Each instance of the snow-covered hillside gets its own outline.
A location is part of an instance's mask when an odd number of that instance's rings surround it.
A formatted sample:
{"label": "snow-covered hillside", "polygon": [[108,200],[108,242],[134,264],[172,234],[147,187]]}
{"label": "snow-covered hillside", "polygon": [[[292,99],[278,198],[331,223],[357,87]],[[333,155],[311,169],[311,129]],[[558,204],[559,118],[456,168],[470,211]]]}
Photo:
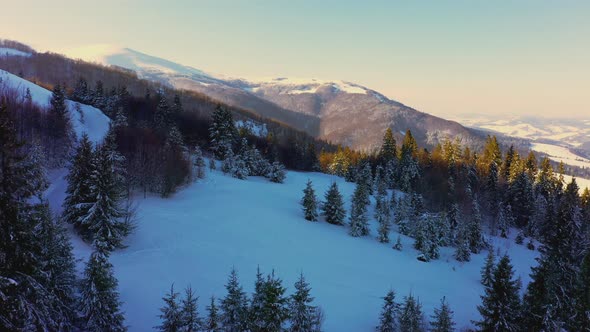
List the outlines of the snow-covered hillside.
{"label": "snow-covered hillside", "polygon": [[590,159],[585,158],[571,152],[571,150],[565,147],[560,146],[551,144],[539,143],[534,142],[530,145],[532,150],[542,152],[548,155],[549,158],[557,162],[563,162],[564,164],[588,168],[590,167]]}
{"label": "snow-covered hillside", "polygon": [[0,57],[7,56],[22,56],[27,57],[31,55],[30,53],[25,52],[10,48],[0,47]]}
{"label": "snow-covered hillside", "polygon": [[[68,100],[66,102],[75,133],[79,138],[84,132],[88,135],[90,140],[94,142],[99,142],[108,130],[110,121],[108,117],[98,109],[88,105],[81,104]],[[0,82],[18,90],[22,96],[26,96],[27,88],[30,93],[33,102],[44,107],[48,107],[51,98],[52,92],[33,83],[0,69]]]}
{"label": "snow-covered hillside", "polygon": [[[440,298],[446,296],[453,308],[459,327],[471,326],[470,320],[478,319],[477,309],[483,289],[479,282],[479,271],[483,264],[485,253],[472,256],[472,261],[464,264],[454,261],[451,248],[442,248],[440,260],[425,263],[416,260],[417,252],[412,247],[413,240],[402,236],[404,250],[400,252],[378,242],[374,223],[371,237],[355,238],[348,235],[346,228],[320,222],[314,223],[304,220],[299,203],[307,178],[312,180],[318,194],[322,196],[332,182],[336,181],[348,202],[354,185],[334,176],[316,173],[289,172],[285,184],[276,184],[257,177],[245,181],[234,179],[214,170],[201,182],[192,184],[168,200],[157,197],[138,198],[138,228],[127,240],[128,248],[114,252],[111,257],[119,283],[123,308],[131,331],[147,331],[159,323],[158,315],[162,297],[173,282],[178,289],[191,284],[201,297],[201,311],[210,296],[223,297],[226,278],[231,268],[235,267],[246,290],[252,291],[257,266],[267,273],[274,269],[291,291],[296,277],[302,270],[313,287],[313,294],[326,313],[325,331],[370,331],[376,326],[383,295],[391,288],[401,297],[411,292],[420,298],[428,316],[439,303]],[[527,285],[536,253],[514,244],[513,240],[493,239],[501,253],[508,252],[515,263],[517,273]],[[90,247],[73,234],[76,257],[86,260],[90,253]],[[55,200],[51,202],[55,211],[59,211],[62,202]]]}

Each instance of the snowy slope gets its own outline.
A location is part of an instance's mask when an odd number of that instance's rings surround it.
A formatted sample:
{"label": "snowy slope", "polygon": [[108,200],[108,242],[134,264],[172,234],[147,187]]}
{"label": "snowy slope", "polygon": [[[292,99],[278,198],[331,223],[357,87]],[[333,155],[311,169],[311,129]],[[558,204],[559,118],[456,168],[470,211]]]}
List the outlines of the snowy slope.
{"label": "snowy slope", "polygon": [[28,57],[32,54],[25,52],[10,48],[0,47],[0,57],[7,56],[21,56]]}
{"label": "snowy slope", "polygon": [[530,144],[532,150],[542,152],[547,154],[550,159],[559,162],[563,162],[564,164],[581,167],[590,168],[590,160],[586,158],[582,157],[571,152],[568,148],[552,144],[538,143],[534,142]]}
{"label": "snowy slope", "polygon": [[[88,135],[90,140],[94,142],[99,142],[103,138],[109,127],[110,119],[98,109],[88,105],[81,104],[68,100],[66,102],[75,133],[79,138],[84,132]],[[0,81],[20,91],[21,95],[25,95],[27,88],[30,91],[33,102],[44,107],[48,106],[52,95],[51,91],[41,87],[8,72],[0,70]],[[80,112],[76,112],[76,104],[80,104]]]}
{"label": "snowy slope", "polygon": [[[326,313],[325,331],[370,331],[376,326],[383,295],[392,287],[400,298],[412,292],[421,299],[427,318],[439,303],[440,298],[446,296],[453,308],[459,327],[471,326],[470,320],[478,319],[477,309],[483,289],[479,282],[479,272],[486,254],[474,255],[471,262],[462,265],[452,258],[453,249],[443,247],[440,260],[424,263],[416,260],[417,253],[412,247],[413,239],[402,237],[404,251],[398,252],[376,240],[376,226],[373,220],[372,237],[351,238],[344,227],[334,226],[324,222],[314,223],[304,221],[299,203],[302,191],[308,178],[312,180],[320,198],[333,181],[337,181],[348,205],[354,186],[337,177],[316,173],[289,172],[285,184],[275,184],[261,178],[251,178],[247,181],[237,180],[214,171],[202,182],[193,184],[169,199],[156,197],[138,198],[138,229],[128,240],[128,248],[114,252],[111,257],[119,283],[119,288],[130,331],[147,331],[159,323],[158,315],[162,297],[173,282],[179,290],[190,283],[200,296],[201,313],[209,296],[223,297],[226,278],[232,266],[238,269],[241,281],[247,291],[252,291],[257,265],[265,272],[275,271],[284,281],[289,293],[298,274],[303,271],[313,288],[313,294]],[[513,240],[493,239],[502,252],[508,252],[515,261],[518,276],[527,284],[536,253],[514,244]],[[86,260],[91,248],[73,235],[76,257]],[[52,201],[54,208],[58,211],[62,202]]]}

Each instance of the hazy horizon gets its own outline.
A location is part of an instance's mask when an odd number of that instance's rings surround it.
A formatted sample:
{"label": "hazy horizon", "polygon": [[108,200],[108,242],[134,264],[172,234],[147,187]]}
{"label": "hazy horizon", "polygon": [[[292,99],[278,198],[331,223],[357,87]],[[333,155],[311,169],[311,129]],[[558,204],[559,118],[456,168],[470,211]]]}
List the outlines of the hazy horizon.
{"label": "hazy horizon", "polygon": [[590,47],[585,38],[590,32],[590,22],[586,19],[590,9],[590,3],[577,1],[555,3],[534,1],[504,2],[445,1],[431,4],[379,1],[352,3],[337,1],[224,1],[177,1],[170,3],[155,1],[104,1],[100,3],[80,4],[74,1],[60,1],[50,4],[39,1],[23,1],[3,6],[8,15],[0,21],[1,37],[20,41],[38,49],[64,53],[68,49],[97,44],[115,44],[203,70],[235,77],[305,77],[356,82],[421,111],[446,118],[457,119],[469,114],[483,114],[490,117],[515,116],[586,118],[590,116],[590,100],[586,92],[590,84]]}

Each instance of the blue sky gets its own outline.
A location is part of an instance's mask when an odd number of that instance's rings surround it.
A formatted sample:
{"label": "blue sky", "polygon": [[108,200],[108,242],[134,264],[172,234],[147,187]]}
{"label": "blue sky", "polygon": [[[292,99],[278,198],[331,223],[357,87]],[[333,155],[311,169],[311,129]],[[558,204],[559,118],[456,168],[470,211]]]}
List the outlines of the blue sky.
{"label": "blue sky", "polygon": [[422,111],[447,117],[463,113],[493,115],[590,116],[590,19],[590,1],[336,1],[238,0],[194,1],[47,1],[3,0],[2,12],[13,13],[0,18],[0,38],[16,39],[44,50],[59,51],[75,47],[101,43],[116,44],[212,72],[244,77],[290,76],[348,80],[362,84]]}

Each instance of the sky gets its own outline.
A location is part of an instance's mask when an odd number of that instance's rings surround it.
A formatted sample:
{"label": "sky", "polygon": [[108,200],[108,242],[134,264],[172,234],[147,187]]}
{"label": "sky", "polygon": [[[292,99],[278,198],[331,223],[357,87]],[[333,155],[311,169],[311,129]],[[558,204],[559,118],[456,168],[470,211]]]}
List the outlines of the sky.
{"label": "sky", "polygon": [[368,87],[418,110],[448,118],[481,115],[492,117],[519,115],[551,117],[590,117],[590,1],[508,0],[405,1],[283,0],[213,0],[209,1],[189,0],[164,1],[148,0],[55,1],[0,0],[3,15],[0,20],[0,38],[18,40],[39,49],[57,52],[94,44],[115,44],[207,71],[237,77],[300,77],[351,81]]}

